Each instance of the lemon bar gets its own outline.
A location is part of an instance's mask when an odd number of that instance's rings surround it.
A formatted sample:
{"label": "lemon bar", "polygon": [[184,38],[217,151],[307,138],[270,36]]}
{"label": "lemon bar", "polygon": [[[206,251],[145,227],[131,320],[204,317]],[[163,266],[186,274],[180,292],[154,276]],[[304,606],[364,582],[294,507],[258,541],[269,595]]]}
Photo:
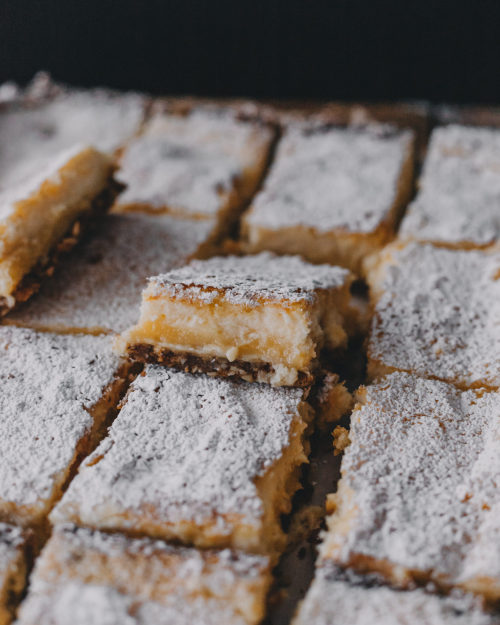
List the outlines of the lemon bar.
{"label": "lemon bar", "polygon": [[110,337],[103,337],[45,334],[22,328],[0,327],[0,377],[2,388],[0,400],[0,520],[24,526],[42,526],[49,511],[60,495],[78,460],[92,449],[112,413],[125,386],[129,367],[113,352]]}
{"label": "lemon bar", "polygon": [[121,336],[122,347],[134,358],[174,366],[195,372],[202,371],[274,384],[308,386],[311,382],[323,347],[332,349],[346,346],[345,316],[349,314],[350,285],[351,277],[348,271],[338,267],[310,265],[297,257],[277,257],[265,252],[255,256],[213,258],[205,261],[195,261],[182,268],[150,278],[143,295],[139,322]]}
{"label": "lemon bar", "polygon": [[408,200],[412,187],[413,157],[413,133],[383,126],[363,128],[342,128],[327,126],[310,127],[299,124],[288,129],[279,143],[276,156],[269,175],[242,221],[243,248],[252,253],[267,250],[282,254],[299,254],[311,262],[339,264],[359,274],[363,257],[379,249],[392,237],[403,208]]}
{"label": "lemon bar", "polygon": [[312,417],[312,410],[303,400],[303,390],[298,388],[274,388],[264,384],[253,384],[173,371],[156,365],[148,365],[144,373],[135,380],[120,412],[109,431],[109,435],[81,465],[79,472],[51,516],[53,523],[69,522],[95,528],[176,540],[202,547],[231,547],[257,553],[276,553],[284,547],[285,539],[279,518],[290,511],[292,496],[299,486],[299,468],[307,459],[306,428]]}
{"label": "lemon bar", "polygon": [[359,402],[351,416],[350,445],[345,449],[341,470],[342,476],[337,493],[329,498],[330,518],[321,554],[341,566],[351,566],[361,572],[376,572],[396,586],[407,587],[415,583],[433,582],[445,590],[455,587],[481,595],[491,602],[500,599],[500,494],[496,485],[500,478],[500,393],[481,390],[462,391],[445,382],[424,379],[407,373],[396,372],[357,393]]}
{"label": "lemon bar", "polygon": [[61,251],[65,251],[75,243],[78,237],[78,221],[91,214],[106,210],[116,194],[116,189],[111,179],[113,166],[108,157],[92,148],[77,146],[60,154],[46,163],[42,169],[22,182],[0,190],[0,314],[5,314],[19,302],[27,299],[38,289],[44,276],[51,273]]}
{"label": "lemon bar", "polygon": [[257,625],[264,615],[266,595],[271,582],[270,565],[267,557],[226,550],[219,551],[211,550],[204,551],[172,546],[158,540],[136,539],[69,526],[63,526],[56,529],[37,562],[33,573],[27,598],[21,606],[18,625],[171,625]]}
{"label": "lemon bar", "polygon": [[374,312],[368,346],[368,375],[373,380],[393,370],[411,371],[425,377],[441,379],[455,384],[461,388],[482,387],[497,389],[500,384],[500,284],[498,279],[500,268],[500,254],[489,254],[479,251],[462,251],[437,248],[428,244],[411,243],[401,249],[398,245],[389,246],[376,260],[372,259],[368,273]]}
{"label": "lemon bar", "polygon": [[141,294],[147,278],[152,273],[166,271],[198,255],[205,256],[212,247],[212,227],[210,221],[196,222],[177,219],[167,216],[129,215],[109,215],[100,220],[99,229],[84,241],[58,268],[52,279],[46,282],[37,296],[6,318],[5,323],[31,327],[40,330],[60,332],[82,332],[93,333],[120,332],[138,320]]}
{"label": "lemon bar", "polygon": [[25,94],[9,105],[4,106],[0,111],[0,141],[2,148],[0,155],[0,188],[6,188],[41,170],[47,161],[79,144],[91,145],[98,150],[111,155],[121,148],[139,129],[144,118],[145,98],[136,94],[119,94],[102,89],[82,90],[61,88],[52,84],[46,93]]}
{"label": "lemon bar", "polygon": [[400,237],[430,242],[444,247],[468,249],[485,247],[497,243],[500,237],[500,129],[453,125],[436,128],[432,134],[416,200],[411,204],[401,226]]}
{"label": "lemon bar", "polygon": [[8,625],[11,621],[20,596],[25,586],[30,557],[31,532],[5,523],[0,523],[0,625]]}
{"label": "lemon bar", "polygon": [[141,135],[131,142],[121,158],[121,166],[117,174],[120,181],[126,185],[124,193],[117,199],[116,211],[144,210],[150,212],[174,214],[185,218],[214,219],[221,233],[225,233],[237,218],[245,203],[254,192],[262,176],[267,163],[273,132],[270,127],[256,121],[241,120],[229,110],[213,111],[196,109],[186,115],[156,115],[149,121]]}
{"label": "lemon bar", "polygon": [[370,579],[336,569],[327,562],[316,570],[314,580],[293,621],[293,625],[462,625],[500,625],[500,616],[486,612],[478,598],[466,593],[456,592],[449,596],[441,596],[422,589],[407,591],[399,591],[379,584]]}

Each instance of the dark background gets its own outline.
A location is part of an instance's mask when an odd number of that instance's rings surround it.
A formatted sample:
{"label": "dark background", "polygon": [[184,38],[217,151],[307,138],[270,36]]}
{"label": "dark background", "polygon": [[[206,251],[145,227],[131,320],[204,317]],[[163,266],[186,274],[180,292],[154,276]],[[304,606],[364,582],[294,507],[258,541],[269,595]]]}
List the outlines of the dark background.
{"label": "dark background", "polygon": [[219,0],[129,0],[113,1],[47,0],[0,0],[0,79],[27,82],[38,69],[47,69],[59,80],[87,86],[99,84],[171,94],[228,95],[280,98],[361,99],[370,100],[423,99],[469,103],[500,103],[500,1],[448,2],[353,0]]}

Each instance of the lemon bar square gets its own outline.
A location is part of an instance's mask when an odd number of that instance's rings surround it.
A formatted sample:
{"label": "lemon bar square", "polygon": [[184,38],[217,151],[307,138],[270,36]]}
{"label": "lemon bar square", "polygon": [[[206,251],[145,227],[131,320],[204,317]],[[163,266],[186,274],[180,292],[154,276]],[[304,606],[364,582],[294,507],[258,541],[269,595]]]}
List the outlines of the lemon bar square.
{"label": "lemon bar square", "polygon": [[124,390],[130,365],[124,362],[113,352],[110,337],[45,334],[22,328],[0,327],[0,376],[2,387],[0,399],[0,520],[24,526],[45,526],[46,516],[59,497],[78,460],[93,448]]}
{"label": "lemon bar square", "polygon": [[194,110],[185,115],[155,115],[147,124],[142,133],[129,144],[122,156],[118,177],[127,187],[116,203],[116,211],[144,210],[151,212],[165,212],[187,218],[209,218],[217,220],[221,231],[226,231],[238,216],[245,203],[254,192],[265,170],[274,133],[271,127],[255,120],[243,120],[229,110]]}
{"label": "lemon bar square", "polygon": [[163,541],[146,539],[131,539],[119,534],[109,534],[65,525],[56,529],[36,564],[27,598],[20,608],[18,625],[90,625],[194,625],[257,625],[264,615],[266,596],[271,580],[269,558],[227,550],[208,550],[204,551],[167,545]]}
{"label": "lemon bar square", "polygon": [[85,90],[62,88],[52,83],[47,89],[47,85],[33,93],[26,93],[10,104],[4,105],[0,111],[0,141],[2,148],[0,155],[0,188],[6,188],[23,180],[41,170],[47,161],[79,144],[90,145],[109,155],[115,154],[140,128],[145,114],[146,100],[142,95],[131,93],[118,93],[102,89]]}
{"label": "lemon bar square", "polygon": [[351,416],[350,443],[344,453],[341,469],[342,477],[336,493],[329,497],[328,529],[322,548],[322,556],[343,567],[352,567],[360,572],[377,573],[396,586],[408,587],[415,583],[432,582],[445,590],[455,587],[481,595],[491,602],[500,599],[500,495],[496,486],[500,477],[500,393],[481,390],[462,391],[447,383],[397,372],[358,392],[359,402]]}
{"label": "lemon bar square", "polygon": [[346,326],[349,309],[351,276],[348,271],[338,267],[312,265],[296,257],[277,257],[265,252],[254,256],[232,257],[218,257],[203,261],[195,261],[184,267],[151,278],[143,294],[140,318],[137,325],[123,333],[121,339],[122,348],[133,358],[165,364],[194,372],[200,371],[270,383],[276,386],[311,385],[322,348],[334,349],[344,347],[347,341]]}
{"label": "lemon bar square", "polygon": [[298,388],[274,388],[264,384],[253,384],[173,371],[157,365],[148,365],[143,373],[132,384],[121,411],[109,431],[109,435],[82,464],[77,475],[50,517],[54,523],[68,522],[90,527],[175,540],[200,547],[230,547],[256,553],[279,553],[287,540],[281,528],[280,515],[290,512],[292,496],[299,486],[300,468],[307,460],[306,429],[312,417],[312,410],[303,399],[303,390]]}
{"label": "lemon bar square", "polygon": [[395,228],[412,190],[414,152],[412,131],[380,126],[361,128],[340,128],[327,125],[311,126],[298,124],[289,126],[278,146],[274,162],[261,190],[242,219],[242,237],[244,250],[251,253],[267,250],[282,254],[299,254],[311,262],[342,265],[360,274],[362,259],[384,245],[394,234]]}
{"label": "lemon bar square", "polygon": [[459,388],[480,387],[496,389],[500,386],[500,285],[500,254],[491,254],[479,251],[463,251],[438,248],[428,244],[409,243],[405,246],[394,244],[388,247],[376,258],[371,258],[367,272],[374,312],[368,344],[368,375],[370,379],[376,379],[393,370],[407,370],[425,377],[441,379],[456,384]]}
{"label": "lemon bar square", "polygon": [[60,253],[69,249],[77,240],[79,231],[77,222],[83,218],[107,210],[118,190],[112,180],[113,165],[108,157],[92,148],[77,146],[50,160],[41,170],[19,183],[0,190],[0,313],[5,314],[19,302],[27,299],[38,289],[43,278],[51,273]]}
{"label": "lemon bar square", "polygon": [[154,217],[146,215],[112,215],[105,216],[100,222],[99,229],[90,236],[61,263],[52,279],[48,281],[34,298],[5,319],[5,323],[30,327],[40,330],[62,332],[110,333],[124,330],[138,320],[141,294],[147,278],[152,273],[166,271],[196,256],[204,257],[212,248],[213,242],[211,221],[194,222],[165,216]]}
{"label": "lemon bar square", "polygon": [[500,237],[500,129],[450,125],[436,128],[432,133],[416,200],[411,204],[401,225],[400,234],[402,238],[430,242],[444,247],[468,249],[486,247],[497,243]]}

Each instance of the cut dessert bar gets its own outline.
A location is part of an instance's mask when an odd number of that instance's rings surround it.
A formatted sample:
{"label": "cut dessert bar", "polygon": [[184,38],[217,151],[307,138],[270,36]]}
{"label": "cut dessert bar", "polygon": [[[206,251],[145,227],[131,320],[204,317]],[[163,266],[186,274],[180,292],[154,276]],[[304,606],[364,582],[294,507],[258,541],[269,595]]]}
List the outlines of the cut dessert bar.
{"label": "cut dessert bar", "polygon": [[145,99],[138,94],[117,94],[103,89],[87,90],[66,90],[53,85],[48,90],[56,93],[26,94],[0,110],[0,141],[2,148],[0,155],[0,188],[5,188],[19,182],[42,169],[47,161],[61,153],[79,144],[91,145],[102,152],[113,153],[138,131],[144,117]]}
{"label": "cut dessert bar", "polygon": [[114,409],[125,386],[129,366],[112,351],[111,338],[105,337],[43,334],[27,329],[0,326],[0,378],[2,389],[0,396],[0,520],[25,526],[43,525],[46,516],[58,497],[79,458],[90,451]]}
{"label": "cut dessert bar", "polygon": [[123,347],[133,358],[175,366],[193,372],[202,371],[280,385],[310,385],[322,348],[345,347],[347,337],[344,327],[349,305],[351,276],[348,271],[337,267],[311,265],[296,257],[276,257],[266,252],[256,256],[234,257],[218,257],[203,261],[194,261],[185,267],[151,278],[144,292],[139,323],[122,335]]}
{"label": "cut dessert bar", "polygon": [[31,539],[31,532],[8,524],[0,523],[0,625],[8,625],[11,621],[20,596],[24,590],[30,557],[29,551]]}
{"label": "cut dessert bar", "polygon": [[454,586],[479,594],[493,601],[500,599],[500,492],[497,486],[500,479],[500,393],[481,390],[462,391],[447,383],[396,372],[358,393],[359,404],[351,416],[350,444],[345,451],[342,463],[342,476],[337,493],[329,498],[329,509],[334,512],[329,518],[322,554],[340,565],[378,573],[394,584],[403,587],[432,581],[445,589]]}
{"label": "cut dessert bar", "polygon": [[96,528],[177,540],[202,547],[235,547],[251,552],[269,553],[283,548],[285,540],[279,516],[290,511],[291,497],[299,486],[299,468],[307,459],[306,427],[312,415],[309,405],[304,402],[302,388],[277,388],[173,371],[156,365],[148,365],[143,374],[134,381],[124,404],[107,437],[81,466],[79,472],[51,516],[53,523],[70,522]]}
{"label": "cut dessert bar", "polygon": [[166,625],[256,625],[263,618],[267,592],[271,582],[269,558],[232,551],[204,551],[172,546],[158,540],[134,539],[66,525],[57,528],[36,564],[27,598],[21,606],[18,625]]}
{"label": "cut dessert bar", "polygon": [[500,235],[500,130],[496,129],[450,125],[435,129],[432,134],[423,172],[419,182],[420,189],[417,198],[410,206],[401,226],[400,237],[431,242],[443,246],[466,249],[484,247],[498,242]]}
{"label": "cut dessert bar", "polygon": [[500,384],[500,273],[500,254],[488,254],[484,252],[449,250],[415,243],[411,243],[401,249],[397,245],[389,246],[377,259],[370,263],[368,278],[374,302],[374,315],[368,346],[368,375],[373,380],[395,369],[411,371],[423,376],[451,382],[462,388],[477,387],[498,388]]}
{"label": "cut dessert bar", "polygon": [[45,284],[38,295],[5,319],[5,323],[31,327],[43,330],[67,332],[71,331],[97,333],[113,331],[120,332],[138,320],[141,292],[149,275],[169,269],[186,261],[194,256],[204,256],[212,248],[211,223],[207,220],[200,222],[185,221],[167,216],[155,217],[144,215],[109,215],[100,221],[99,230],[78,247],[58,268],[53,278]]}
{"label": "cut dessert bar", "polygon": [[124,193],[118,198],[116,211],[143,210],[154,212],[166,212],[189,218],[215,218],[221,232],[226,232],[255,190],[264,172],[273,135],[270,127],[256,121],[243,121],[229,111],[194,111],[184,116],[174,115],[155,115],[147,125],[143,133],[130,144],[123,154],[118,177],[127,187]]}
{"label": "cut dessert bar", "polygon": [[44,276],[51,273],[60,253],[72,247],[78,238],[79,228],[78,220],[107,209],[114,199],[117,189],[112,180],[112,164],[108,157],[92,148],[77,146],[60,154],[46,163],[37,173],[20,183],[0,190],[0,314],[5,314],[18,302],[27,300],[39,287]]}
{"label": "cut dessert bar", "polygon": [[461,625],[500,625],[500,617],[486,612],[478,598],[473,595],[460,592],[456,592],[449,596],[441,596],[419,589],[408,591],[398,591],[376,583],[369,579],[351,573],[338,570],[327,562],[317,569],[312,584],[293,621],[293,625]]}
{"label": "cut dessert bar", "polygon": [[377,250],[391,238],[404,206],[409,199],[412,187],[413,159],[413,133],[384,126],[376,126],[362,129],[319,126],[292,125],[286,132],[278,147],[276,158],[262,190],[256,197],[250,209],[243,217],[242,230],[244,248],[251,253],[267,249],[278,253],[299,254],[311,262],[339,264],[359,273],[363,257]]}

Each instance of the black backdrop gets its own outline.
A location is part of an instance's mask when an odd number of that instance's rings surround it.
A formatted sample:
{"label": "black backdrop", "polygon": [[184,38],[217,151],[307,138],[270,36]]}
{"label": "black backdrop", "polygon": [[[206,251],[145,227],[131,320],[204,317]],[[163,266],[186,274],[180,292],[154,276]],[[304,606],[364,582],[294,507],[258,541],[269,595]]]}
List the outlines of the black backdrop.
{"label": "black backdrop", "polygon": [[59,80],[84,85],[106,84],[113,87],[142,89],[156,93],[251,96],[256,97],[390,100],[403,98],[476,103],[500,103],[500,0],[482,0],[445,2],[417,0],[146,0],[0,0],[0,80],[27,81],[39,68],[48,69]]}

